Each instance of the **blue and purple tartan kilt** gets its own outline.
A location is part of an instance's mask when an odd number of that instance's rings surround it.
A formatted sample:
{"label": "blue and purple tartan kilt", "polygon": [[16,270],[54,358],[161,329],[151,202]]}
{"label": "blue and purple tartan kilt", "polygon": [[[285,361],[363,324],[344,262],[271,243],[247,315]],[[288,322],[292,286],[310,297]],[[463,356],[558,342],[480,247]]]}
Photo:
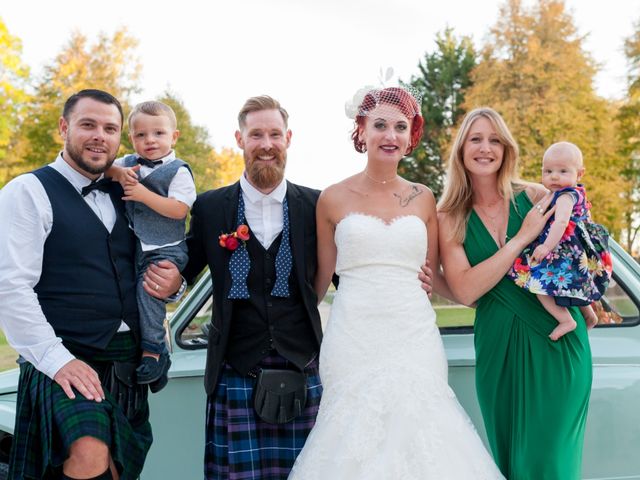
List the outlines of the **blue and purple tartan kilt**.
{"label": "blue and purple tartan kilt", "polygon": [[[215,393],[207,398],[205,461],[205,480],[242,480],[246,479],[267,480],[286,480],[297,456],[303,448],[306,439],[315,423],[322,392],[317,359],[304,369],[307,376],[307,401],[303,414],[289,423],[276,425],[263,422],[255,413],[253,406],[253,391],[255,379],[248,376],[242,376],[225,363],[221,373]],[[272,355],[263,360],[259,366],[274,368],[288,368],[289,362],[278,355]]]}
{"label": "blue and purple tartan kilt", "polygon": [[[29,363],[23,363],[21,367],[17,403],[16,423],[10,461],[9,479],[54,479],[59,477],[63,463],[67,458],[70,445],[79,438],[89,436],[100,439],[110,447],[110,452],[122,480],[134,480],[139,476],[152,441],[151,427],[148,420],[149,410],[146,404],[133,423],[128,420],[111,395],[105,391],[107,400],[99,403],[85,399],[78,391],[74,400],[69,399],[60,386]],[[114,360],[129,361],[138,359],[139,350],[131,334],[117,334],[101,357],[96,356],[89,362],[98,372]]]}

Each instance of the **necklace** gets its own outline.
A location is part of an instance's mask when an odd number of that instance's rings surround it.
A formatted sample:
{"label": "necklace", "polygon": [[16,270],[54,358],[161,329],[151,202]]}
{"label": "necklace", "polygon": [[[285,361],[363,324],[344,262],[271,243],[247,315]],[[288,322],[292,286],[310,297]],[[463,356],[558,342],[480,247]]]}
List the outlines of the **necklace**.
{"label": "necklace", "polygon": [[498,209],[498,210],[494,216],[489,215],[488,211],[484,208],[492,209],[496,204],[502,200],[502,197],[499,197],[493,201],[488,203],[485,207],[481,206],[478,202],[476,205],[485,216],[492,220],[494,220],[501,214],[503,209],[502,208]]}
{"label": "necklace", "polygon": [[479,205],[477,205],[481,212],[493,222],[502,212],[502,210],[501,208],[492,216],[486,211],[484,207],[482,207]]}
{"label": "necklace", "polygon": [[397,180],[398,176],[395,173],[394,177],[386,180],[378,180],[371,177],[368,173],[366,169],[363,172],[366,177],[375,183],[382,184],[386,184],[391,182]]}

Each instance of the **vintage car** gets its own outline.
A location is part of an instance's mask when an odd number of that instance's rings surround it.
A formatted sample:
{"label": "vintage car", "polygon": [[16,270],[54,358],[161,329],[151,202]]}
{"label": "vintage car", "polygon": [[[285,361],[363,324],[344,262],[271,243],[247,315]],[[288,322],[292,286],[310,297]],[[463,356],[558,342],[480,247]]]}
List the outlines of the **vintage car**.
{"label": "vintage car", "polygon": [[[593,357],[593,384],[584,449],[584,479],[640,479],[640,409],[634,408],[640,396],[640,266],[619,246],[613,241],[614,278],[601,302],[600,314],[601,322],[590,334]],[[172,315],[170,323],[173,351],[169,385],[161,392],[150,396],[151,418],[154,434],[154,442],[147,459],[141,479],[202,479],[203,465],[205,401],[203,379],[208,325],[211,313],[211,282],[207,271]],[[473,310],[457,305],[437,304],[438,319],[449,363],[449,382],[483,437],[484,429],[477,401],[474,382]],[[14,424],[16,401],[17,369],[0,374],[0,464],[0,478],[4,478]],[[330,295],[321,306],[324,321],[330,308]]]}

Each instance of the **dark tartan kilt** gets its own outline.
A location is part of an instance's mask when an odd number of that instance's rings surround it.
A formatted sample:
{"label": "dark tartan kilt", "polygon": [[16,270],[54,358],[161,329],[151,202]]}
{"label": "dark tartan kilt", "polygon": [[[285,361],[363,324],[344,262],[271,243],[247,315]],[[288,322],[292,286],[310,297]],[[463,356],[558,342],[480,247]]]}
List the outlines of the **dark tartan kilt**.
{"label": "dark tartan kilt", "polygon": [[[128,420],[111,395],[105,390],[106,400],[99,403],[86,399],[76,391],[76,399],[70,400],[60,386],[29,363],[23,363],[20,368],[15,431],[10,460],[9,479],[48,479],[59,478],[62,465],[68,455],[70,445],[81,437],[90,436],[101,440],[109,446],[111,455],[122,480],[134,480],[139,476],[152,441],[151,427],[148,420],[149,412],[147,401],[135,421]],[[100,375],[114,361],[139,361],[139,351],[131,333],[116,334],[104,353],[87,361]]]}
{"label": "dark tartan kilt", "polygon": [[[305,370],[307,377],[307,403],[302,415],[289,423],[276,425],[263,422],[255,413],[253,406],[253,391],[255,378],[240,375],[228,365],[224,365],[214,395],[209,396],[207,402],[205,460],[205,480],[237,480],[248,479],[275,480],[286,479],[315,422],[322,392],[317,361],[315,359]],[[264,359],[260,366],[275,368],[289,368],[289,362],[277,354]]]}

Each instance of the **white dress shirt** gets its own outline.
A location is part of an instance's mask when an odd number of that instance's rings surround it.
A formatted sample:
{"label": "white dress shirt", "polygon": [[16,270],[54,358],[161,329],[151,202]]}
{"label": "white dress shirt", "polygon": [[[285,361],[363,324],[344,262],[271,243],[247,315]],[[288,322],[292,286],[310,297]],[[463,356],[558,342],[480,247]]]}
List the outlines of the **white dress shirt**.
{"label": "white dress shirt", "polygon": [[[0,324],[10,345],[37,369],[51,378],[67,363],[75,357],[65,348],[44,316],[34,289],[39,281],[42,270],[44,244],[52,229],[53,215],[50,202],[42,183],[32,174],[24,174],[10,181],[0,192],[0,296],[1,313]],[[113,229],[116,219],[115,209],[108,194],[96,189],[83,198],[109,231]],[[91,183],[89,179],[75,170],[59,155],[50,166],[65,177],[78,192]],[[119,331],[129,330],[128,326],[122,322]]]}
{"label": "white dress shirt", "polygon": [[[169,186],[167,197],[176,199],[191,208],[196,199],[197,195],[194,180],[192,175],[186,167],[180,167],[177,171]],[[168,246],[180,244],[183,240],[163,245],[159,245],[147,244],[141,241],[140,244],[143,251],[149,251]],[[142,180],[155,170],[150,167],[142,165],[138,172]],[[167,155],[160,159],[163,165],[171,162],[177,159],[173,150]],[[113,164],[122,167],[124,163],[124,157],[117,159]],[[158,165],[154,168],[157,168],[162,165]]]}
{"label": "white dress shirt", "polygon": [[270,246],[283,229],[283,209],[282,205],[285,197],[287,189],[286,180],[283,179],[279,185],[269,194],[264,194],[251,185],[244,174],[240,177],[240,182],[245,208],[245,218],[251,231],[266,250]]}

